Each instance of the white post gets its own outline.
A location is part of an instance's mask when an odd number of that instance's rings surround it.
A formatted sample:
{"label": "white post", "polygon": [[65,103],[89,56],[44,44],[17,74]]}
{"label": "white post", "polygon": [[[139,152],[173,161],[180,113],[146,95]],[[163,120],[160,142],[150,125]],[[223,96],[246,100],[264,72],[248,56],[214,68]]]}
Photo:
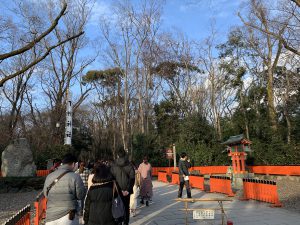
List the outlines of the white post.
{"label": "white post", "polygon": [[67,90],[67,94],[66,111],[66,118],[65,135],[64,144],[67,145],[71,145],[72,133],[72,104],[70,92],[69,94]]}
{"label": "white post", "polygon": [[174,167],[174,171],[175,171],[177,166],[176,157],[176,148],[174,143],[173,146],[173,153]]}

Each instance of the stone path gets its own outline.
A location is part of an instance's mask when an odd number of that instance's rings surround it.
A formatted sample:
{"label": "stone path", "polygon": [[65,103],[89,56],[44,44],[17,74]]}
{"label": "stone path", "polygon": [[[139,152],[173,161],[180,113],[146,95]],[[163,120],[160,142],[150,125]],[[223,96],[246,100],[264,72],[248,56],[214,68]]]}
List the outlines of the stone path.
{"label": "stone path", "polygon": [[[174,200],[177,195],[178,186],[171,185],[156,181],[153,181],[154,191],[153,201],[149,207],[139,206],[136,217],[132,217],[130,223],[132,225],[180,225],[185,224],[185,212],[178,210],[184,207],[184,203],[175,202]],[[233,200],[235,201],[224,203],[224,206],[228,218],[232,221],[234,225],[300,225],[300,214],[281,208],[271,208],[270,204],[254,201],[245,201]],[[216,220],[208,220],[204,221],[192,219],[192,211],[189,214],[188,224],[221,224],[220,212],[216,212]],[[220,194],[208,193],[202,192],[196,189],[192,189],[192,194],[194,198],[223,198],[227,196]],[[218,208],[218,203],[201,203],[197,203],[189,204],[189,208],[211,208],[209,207]]]}

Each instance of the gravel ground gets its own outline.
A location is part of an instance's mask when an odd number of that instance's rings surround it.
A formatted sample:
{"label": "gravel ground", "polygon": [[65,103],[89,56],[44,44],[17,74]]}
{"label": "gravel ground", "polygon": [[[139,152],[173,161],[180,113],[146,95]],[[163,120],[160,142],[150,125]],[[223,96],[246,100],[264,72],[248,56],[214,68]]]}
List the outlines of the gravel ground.
{"label": "gravel ground", "polygon": [[0,194],[0,203],[1,201],[0,208],[0,224],[2,224],[9,218],[17,212],[22,208],[28,204],[31,204],[31,210],[33,210],[33,201],[34,203],[36,196],[42,191],[30,191],[32,192],[16,193],[10,193]]}
{"label": "gravel ground", "polygon": [[281,180],[277,180],[277,182],[279,197],[280,200],[283,205],[283,207],[290,210],[295,211],[300,213],[300,182],[298,181],[287,179],[283,179]]}

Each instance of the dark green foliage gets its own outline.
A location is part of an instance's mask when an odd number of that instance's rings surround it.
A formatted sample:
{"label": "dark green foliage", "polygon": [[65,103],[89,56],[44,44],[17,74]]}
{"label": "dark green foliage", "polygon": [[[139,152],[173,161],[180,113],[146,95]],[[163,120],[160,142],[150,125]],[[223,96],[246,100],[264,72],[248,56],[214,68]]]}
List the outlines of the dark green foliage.
{"label": "dark green foliage", "polygon": [[64,155],[68,153],[72,153],[74,154],[71,147],[67,145],[52,145],[54,146],[49,146],[41,153],[43,154],[37,153],[35,156],[35,162],[38,170],[39,169],[46,169],[47,161],[47,160],[52,159],[62,159]]}
{"label": "dark green foliage", "polygon": [[148,156],[152,166],[167,166],[168,161],[165,157],[163,149],[158,145],[156,137],[156,136],[151,135],[139,134],[134,136],[133,143],[133,147],[134,151],[133,154],[133,159],[136,163],[140,163],[142,160],[144,156]]}
{"label": "dark green foliage", "polygon": [[167,79],[171,79],[177,75],[181,73],[180,72],[181,69],[203,73],[198,67],[193,65],[184,63],[183,62],[167,61],[163,61],[165,62],[161,62],[157,67],[153,68],[152,67],[152,72],[157,74]]}
{"label": "dark green foliage", "polygon": [[[229,164],[230,160],[226,153],[223,151],[225,147],[215,141],[214,137],[214,129],[204,117],[196,113],[180,119],[178,107],[170,100],[166,100],[155,106],[155,114],[156,128],[151,134],[145,135],[135,135],[133,141],[133,157],[135,161],[141,161],[143,155],[148,155],[153,166],[168,166],[170,162],[166,159],[165,152],[166,149],[172,147],[173,142],[175,144],[177,153],[177,161],[179,158],[180,153],[184,151],[188,153],[192,163],[195,165],[220,165]],[[173,160],[170,160],[171,166],[173,165]]]}
{"label": "dark green foliage", "polygon": [[119,68],[109,68],[111,69],[101,70],[94,70],[88,71],[86,75],[83,77],[83,81],[87,83],[90,82],[96,81],[100,81],[103,86],[116,86],[117,84],[120,80],[122,76],[123,71]]}

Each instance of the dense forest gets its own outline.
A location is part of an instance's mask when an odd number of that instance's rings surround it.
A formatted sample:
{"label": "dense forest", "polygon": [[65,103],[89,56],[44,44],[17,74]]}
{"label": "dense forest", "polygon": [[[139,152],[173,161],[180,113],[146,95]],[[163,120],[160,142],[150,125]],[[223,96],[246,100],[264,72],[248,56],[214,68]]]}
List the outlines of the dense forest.
{"label": "dense forest", "polygon": [[[241,134],[252,141],[252,151],[247,163],[276,165],[300,164],[300,0],[243,0],[236,15],[241,23],[229,29],[227,33],[218,33],[213,19],[209,31],[210,35],[203,40],[192,40],[178,28],[167,31],[161,27],[165,1],[159,0],[143,0],[139,1],[119,0],[111,4],[111,15],[100,16],[97,21],[97,36],[89,38],[85,31],[95,0],[51,0],[47,1],[15,0],[0,18],[0,150],[3,151],[10,141],[19,137],[26,137],[29,141],[39,167],[45,166],[45,160],[60,157],[67,151],[72,151],[83,159],[114,158],[118,148],[126,149],[133,160],[139,161],[144,154],[149,155],[151,163],[156,166],[169,164],[165,157],[165,149],[175,144],[177,152],[186,151],[195,165],[227,165],[231,162],[222,144],[229,136]],[[66,99],[69,89],[72,94],[73,108],[73,130],[72,147],[64,146]],[[226,37],[226,41],[219,41],[221,36]]]}

